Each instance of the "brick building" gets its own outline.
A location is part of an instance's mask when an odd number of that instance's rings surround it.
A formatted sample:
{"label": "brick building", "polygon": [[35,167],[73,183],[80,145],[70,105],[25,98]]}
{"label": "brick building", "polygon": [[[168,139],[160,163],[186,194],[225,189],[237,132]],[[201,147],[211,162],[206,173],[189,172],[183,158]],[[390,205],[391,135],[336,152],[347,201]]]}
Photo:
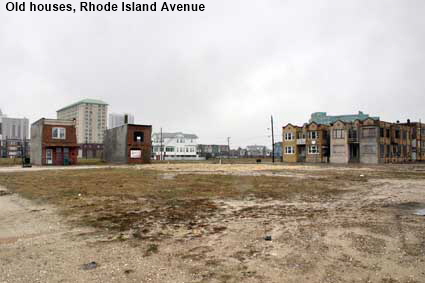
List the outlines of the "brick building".
{"label": "brick building", "polygon": [[290,124],[283,127],[283,140],[282,144],[283,154],[283,162],[313,162],[315,163],[328,162],[329,156],[329,143],[328,126],[313,122],[309,124],[305,124],[301,127]]}
{"label": "brick building", "polygon": [[120,163],[139,164],[146,163],[150,163],[150,159],[152,152],[152,143],[151,139],[152,131],[152,126],[149,125],[126,124],[121,126],[106,130],[104,140],[104,146],[103,158],[105,162]]}
{"label": "brick building", "polygon": [[77,164],[78,148],[76,134],[75,121],[68,120],[47,119],[43,118],[31,124],[31,162],[36,165],[62,165]]}

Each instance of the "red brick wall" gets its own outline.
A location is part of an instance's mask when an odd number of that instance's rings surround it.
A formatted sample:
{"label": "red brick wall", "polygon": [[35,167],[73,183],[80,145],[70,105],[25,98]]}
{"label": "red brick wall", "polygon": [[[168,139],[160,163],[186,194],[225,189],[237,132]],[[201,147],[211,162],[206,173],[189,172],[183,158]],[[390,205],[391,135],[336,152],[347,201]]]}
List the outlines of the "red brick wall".
{"label": "red brick wall", "polygon": [[[75,126],[49,125],[43,125],[42,150],[42,164],[47,166],[46,153],[46,149],[50,147],[53,151],[53,161],[52,165],[64,165],[63,154],[63,150],[65,147],[69,149],[69,160],[72,165],[77,164],[78,160],[78,149]],[[54,127],[58,127],[65,128],[65,139],[54,139],[52,136],[52,131]],[[56,148],[61,148],[61,153],[60,155],[56,153]]]}
{"label": "red brick wall", "polygon": [[[48,125],[44,125],[43,130],[43,136],[42,143],[54,146],[55,145],[59,146],[76,145],[77,143],[76,133],[76,129],[75,126]],[[66,132],[65,139],[56,139],[52,138],[52,129],[55,127],[61,127],[67,129],[65,130]]]}
{"label": "red brick wall", "polygon": [[[137,164],[146,163],[150,163],[150,160],[152,148],[151,138],[152,130],[152,126],[134,125],[128,125],[127,142],[128,153],[127,151],[128,159],[128,163]],[[130,151],[133,149],[137,149],[142,151],[142,155],[141,158],[133,159],[135,158],[130,158]],[[143,142],[138,142],[134,141],[134,132],[144,132],[144,138]]]}

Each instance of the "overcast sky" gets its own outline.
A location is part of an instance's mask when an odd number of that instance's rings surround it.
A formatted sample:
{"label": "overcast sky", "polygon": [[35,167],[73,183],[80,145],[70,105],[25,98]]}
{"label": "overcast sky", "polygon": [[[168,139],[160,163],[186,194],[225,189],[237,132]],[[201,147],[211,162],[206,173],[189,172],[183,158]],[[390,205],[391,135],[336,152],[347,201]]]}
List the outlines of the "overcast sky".
{"label": "overcast sky", "polygon": [[[281,126],[289,122],[299,124],[306,122],[312,112],[325,111],[331,114],[356,113],[359,109],[388,121],[425,118],[425,1],[357,0],[310,1],[258,0],[188,0],[172,1],[182,3],[205,3],[206,12],[78,12],[74,14],[65,12],[5,12],[5,0],[0,5],[0,109],[9,116],[27,116],[31,122],[42,117],[55,118],[57,109],[83,98],[101,99],[109,103],[109,112],[129,112],[135,114],[135,123],[152,124],[155,131],[162,127],[164,131],[179,131],[198,134],[202,143],[226,143],[226,137],[231,136],[231,147],[252,144],[270,144],[270,115],[274,115],[276,140],[281,140]],[[72,3],[77,9],[79,0],[44,0],[44,3]]]}

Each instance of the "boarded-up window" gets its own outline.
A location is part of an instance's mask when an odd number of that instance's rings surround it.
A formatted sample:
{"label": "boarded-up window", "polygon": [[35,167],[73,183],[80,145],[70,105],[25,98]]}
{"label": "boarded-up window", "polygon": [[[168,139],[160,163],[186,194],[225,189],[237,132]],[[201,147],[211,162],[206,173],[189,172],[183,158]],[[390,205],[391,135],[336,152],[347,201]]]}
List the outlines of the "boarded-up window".
{"label": "boarded-up window", "polygon": [[130,149],[130,158],[134,159],[141,158],[141,150],[137,149],[136,151],[136,149],[132,149],[131,151]]}
{"label": "boarded-up window", "polygon": [[345,130],[341,129],[334,129],[333,132],[333,138],[336,139],[344,139],[345,137]]}
{"label": "boarded-up window", "polygon": [[365,137],[376,137],[376,128],[363,128],[362,131],[362,136]]}
{"label": "boarded-up window", "polygon": [[343,145],[333,145],[332,148],[334,154],[341,154],[345,153],[345,146]]}
{"label": "boarded-up window", "polygon": [[376,154],[376,145],[363,145],[362,148],[362,153],[367,154]]}

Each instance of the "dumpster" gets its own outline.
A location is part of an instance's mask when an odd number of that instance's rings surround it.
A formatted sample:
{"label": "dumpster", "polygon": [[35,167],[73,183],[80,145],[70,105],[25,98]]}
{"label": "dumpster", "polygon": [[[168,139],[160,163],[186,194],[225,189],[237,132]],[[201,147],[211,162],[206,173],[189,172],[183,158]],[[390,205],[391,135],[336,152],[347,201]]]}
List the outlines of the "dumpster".
{"label": "dumpster", "polygon": [[32,167],[30,158],[28,157],[24,157],[26,158],[23,158],[22,162],[22,166],[25,167]]}

